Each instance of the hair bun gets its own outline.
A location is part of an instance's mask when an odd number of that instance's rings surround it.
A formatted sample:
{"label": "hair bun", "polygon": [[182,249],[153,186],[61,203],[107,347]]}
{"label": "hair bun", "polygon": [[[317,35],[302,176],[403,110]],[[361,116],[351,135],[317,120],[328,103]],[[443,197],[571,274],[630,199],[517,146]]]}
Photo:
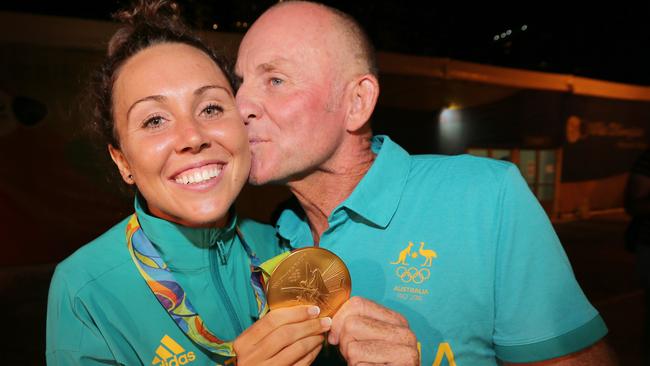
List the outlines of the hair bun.
{"label": "hair bun", "polygon": [[179,34],[183,34],[187,32],[187,28],[183,22],[180,15],[180,8],[176,2],[169,0],[138,0],[134,2],[132,8],[121,10],[113,14],[113,18],[123,24],[123,25],[115,34],[109,42],[108,47],[108,55],[112,56],[130,36],[137,28],[153,28],[164,29]]}
{"label": "hair bun", "polygon": [[180,9],[176,2],[168,0],[138,0],[132,8],[119,11],[113,15],[114,19],[122,23],[135,27],[141,24],[158,24],[162,26],[172,25],[180,21]]}

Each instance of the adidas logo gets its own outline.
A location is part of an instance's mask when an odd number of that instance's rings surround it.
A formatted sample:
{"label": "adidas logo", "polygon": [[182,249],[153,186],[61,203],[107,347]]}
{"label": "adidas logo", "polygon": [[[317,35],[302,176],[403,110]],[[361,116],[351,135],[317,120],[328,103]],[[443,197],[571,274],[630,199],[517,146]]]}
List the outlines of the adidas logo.
{"label": "adidas logo", "polygon": [[161,344],[155,351],[156,355],[152,361],[152,365],[167,366],[179,366],[188,364],[196,359],[194,352],[186,352],[184,348],[167,335],[165,335],[161,340]]}

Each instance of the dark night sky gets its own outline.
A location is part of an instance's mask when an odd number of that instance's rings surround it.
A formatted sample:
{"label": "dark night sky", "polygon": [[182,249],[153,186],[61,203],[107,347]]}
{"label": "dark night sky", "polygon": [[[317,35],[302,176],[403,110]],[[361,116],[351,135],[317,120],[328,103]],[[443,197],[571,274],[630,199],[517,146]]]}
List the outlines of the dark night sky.
{"label": "dark night sky", "polygon": [[[599,6],[595,1],[584,5],[568,5],[570,1],[559,4],[551,2],[521,2],[518,6],[496,1],[471,4],[464,2],[420,2],[404,0],[360,0],[352,1],[330,0],[324,3],[337,7],[355,16],[369,32],[378,50],[449,58],[503,66],[571,74],[594,78],[650,86],[650,2],[608,2]],[[275,2],[271,0],[178,0],[188,22],[201,29],[210,29],[214,23],[219,24],[219,31],[244,32],[243,22],[252,23],[262,11]],[[0,5],[0,10],[8,10],[109,20],[109,14],[130,2],[122,0],[103,0],[74,4],[70,1],[22,0],[5,0]]]}

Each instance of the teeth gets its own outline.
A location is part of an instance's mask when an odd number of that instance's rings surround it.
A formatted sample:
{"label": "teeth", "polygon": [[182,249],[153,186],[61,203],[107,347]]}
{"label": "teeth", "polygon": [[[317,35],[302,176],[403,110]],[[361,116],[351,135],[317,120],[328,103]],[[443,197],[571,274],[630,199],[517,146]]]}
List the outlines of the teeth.
{"label": "teeth", "polygon": [[182,174],[175,178],[175,181],[180,184],[191,184],[200,183],[218,176],[222,170],[222,166],[211,165],[211,166],[200,168],[196,170]]}

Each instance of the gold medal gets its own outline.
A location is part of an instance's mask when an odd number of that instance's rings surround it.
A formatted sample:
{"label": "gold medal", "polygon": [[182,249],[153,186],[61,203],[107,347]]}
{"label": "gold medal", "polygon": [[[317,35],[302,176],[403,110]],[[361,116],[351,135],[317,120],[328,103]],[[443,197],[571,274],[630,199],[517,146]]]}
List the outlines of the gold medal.
{"label": "gold medal", "polygon": [[272,272],[267,284],[266,294],[270,310],[280,308],[301,305],[316,305],[320,307],[322,316],[332,316],[345,301],[349,299],[351,291],[351,279],[347,268],[343,261],[333,253],[325,249],[317,247],[308,247],[295,250],[284,259]]}

